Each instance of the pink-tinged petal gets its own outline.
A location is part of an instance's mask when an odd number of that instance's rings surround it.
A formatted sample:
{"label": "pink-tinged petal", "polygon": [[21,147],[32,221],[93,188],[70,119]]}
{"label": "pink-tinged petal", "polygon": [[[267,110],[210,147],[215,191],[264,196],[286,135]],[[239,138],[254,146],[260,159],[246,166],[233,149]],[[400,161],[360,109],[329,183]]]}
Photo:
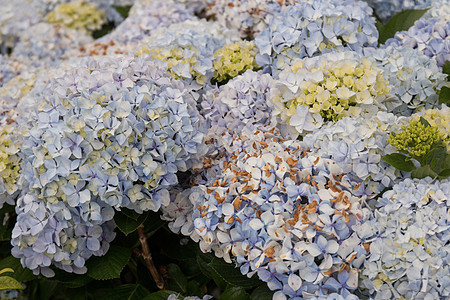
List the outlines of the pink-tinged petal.
{"label": "pink-tinged petal", "polygon": [[295,291],[297,291],[300,287],[302,283],[302,281],[301,279],[298,275],[294,274],[290,274],[288,279],[288,283],[291,288]]}

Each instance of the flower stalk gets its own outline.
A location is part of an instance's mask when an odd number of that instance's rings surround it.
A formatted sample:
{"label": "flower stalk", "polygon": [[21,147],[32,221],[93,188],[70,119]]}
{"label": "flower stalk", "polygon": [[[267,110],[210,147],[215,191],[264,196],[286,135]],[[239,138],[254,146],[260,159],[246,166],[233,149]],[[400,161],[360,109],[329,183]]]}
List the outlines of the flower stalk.
{"label": "flower stalk", "polygon": [[139,235],[139,239],[142,247],[142,253],[139,254],[143,257],[143,258],[155,282],[157,287],[162,290],[166,288],[165,287],[164,281],[161,275],[157,270],[154,264],[149,248],[147,243],[147,239],[144,230],[144,226],[142,223],[138,228],[137,230]]}

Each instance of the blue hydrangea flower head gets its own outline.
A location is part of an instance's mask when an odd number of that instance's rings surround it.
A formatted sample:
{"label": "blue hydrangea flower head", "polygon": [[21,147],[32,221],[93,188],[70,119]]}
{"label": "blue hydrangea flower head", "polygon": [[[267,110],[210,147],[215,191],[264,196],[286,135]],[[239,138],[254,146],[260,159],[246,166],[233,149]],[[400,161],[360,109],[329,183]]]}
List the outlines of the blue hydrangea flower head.
{"label": "blue hydrangea flower head", "polygon": [[311,57],[340,48],[347,48],[360,53],[363,47],[376,47],[378,38],[378,32],[375,26],[375,20],[371,15],[371,9],[365,2],[349,0],[344,1],[328,0],[319,1],[304,1],[285,8],[273,18],[268,27],[255,38],[255,42],[260,51],[256,61],[263,67],[278,70],[283,69],[285,65],[289,65],[293,59],[298,58]]}
{"label": "blue hydrangea flower head", "polygon": [[439,67],[442,68],[446,60],[450,60],[450,37],[449,39],[450,28],[449,15],[442,18],[440,17],[425,19],[420,19],[415,22],[413,26],[406,31],[397,32],[393,38],[387,40],[385,44],[387,46],[392,45],[390,44],[403,45],[415,49],[417,49],[429,57],[435,59]]}

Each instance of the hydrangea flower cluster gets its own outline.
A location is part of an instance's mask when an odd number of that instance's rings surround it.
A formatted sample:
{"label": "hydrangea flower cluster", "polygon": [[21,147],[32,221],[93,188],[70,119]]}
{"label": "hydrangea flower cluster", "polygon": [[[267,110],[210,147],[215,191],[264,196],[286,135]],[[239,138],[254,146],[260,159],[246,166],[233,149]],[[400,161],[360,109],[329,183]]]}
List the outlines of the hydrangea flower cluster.
{"label": "hydrangea flower cluster", "polygon": [[450,40],[449,36],[450,30],[450,24],[448,17],[438,18],[420,19],[415,22],[413,26],[406,31],[397,32],[393,38],[387,40],[385,44],[387,46],[394,44],[407,46],[418,50],[422,52],[427,56],[435,59],[439,67],[443,67],[445,61],[450,60]]}
{"label": "hydrangea flower cluster", "polygon": [[364,264],[362,286],[368,289],[372,294],[374,299],[444,299],[450,297],[449,255],[450,251],[450,226],[448,220],[450,201],[450,180],[445,180],[433,182],[429,179],[413,180],[408,178],[394,186],[392,190],[385,192],[382,198],[378,199],[379,208],[372,215],[372,220],[354,228],[360,238],[364,238],[370,245],[369,255]]}
{"label": "hydrangea flower cluster", "polygon": [[282,7],[286,5],[292,5],[295,1],[290,0],[286,1],[270,0],[230,0],[215,0],[210,2],[206,10],[206,15],[210,17],[214,17],[222,26],[232,28],[238,30],[243,38],[253,38],[266,28],[273,16],[280,13]]}
{"label": "hydrangea flower cluster", "polygon": [[129,13],[129,17],[112,31],[112,32],[93,42],[79,47],[68,53],[68,57],[77,56],[94,56],[103,55],[130,54],[134,53],[143,40],[147,38],[158,29],[168,27],[169,25],[185,21],[195,17],[184,5],[175,3],[174,1],[153,0],[149,2],[145,1],[139,1],[135,3]]}
{"label": "hydrangea flower cluster", "polygon": [[437,127],[439,130],[442,137],[443,141],[446,145],[448,151],[450,151],[449,142],[450,144],[450,139],[449,135],[450,131],[450,118],[448,117],[450,114],[450,108],[443,104],[441,109],[430,109],[424,110],[412,116],[413,120],[419,121],[421,117],[425,118],[429,124],[433,127]]}
{"label": "hydrangea flower cluster", "polygon": [[350,0],[341,1],[333,0],[320,0],[318,1],[303,1],[297,4],[287,7],[279,14],[275,15],[268,28],[255,38],[255,42],[260,51],[256,61],[262,66],[274,68],[274,72],[284,69],[286,65],[290,65],[293,59],[315,56],[332,49],[344,47],[360,53],[363,47],[377,46],[378,32],[375,26],[375,20],[371,15],[372,10],[365,2]]}
{"label": "hydrangea flower cluster", "polygon": [[24,30],[25,30],[42,20],[36,10],[30,9],[30,2],[26,0],[8,1],[10,0],[0,0],[0,7],[2,7],[2,12],[0,15],[0,54],[7,54],[10,49],[12,49],[17,41],[17,35]]}
{"label": "hydrangea flower cluster", "polygon": [[269,99],[274,92],[276,87],[276,81],[268,74],[263,74],[248,70],[243,74],[231,80],[226,84],[217,89],[208,91],[201,101],[202,113],[209,122],[211,127],[219,127],[213,130],[224,131],[233,131],[237,133],[241,132],[244,127],[257,129],[261,129],[276,125],[276,120],[273,116],[272,111],[269,105]]}
{"label": "hydrangea flower cluster", "polygon": [[400,151],[408,154],[413,157],[421,157],[428,153],[431,148],[436,145],[442,144],[444,136],[444,134],[440,131],[438,127],[432,126],[427,126],[421,122],[413,119],[409,123],[407,127],[403,125],[401,128],[402,132],[398,133],[392,132],[387,141],[396,148]]}
{"label": "hydrangea flower cluster", "polygon": [[[24,98],[34,87],[37,79],[41,73],[41,70],[32,68],[29,70],[23,71],[18,75],[14,77],[3,85],[0,89],[0,97],[11,106],[14,107],[20,106]],[[23,111],[21,109],[19,114],[18,114],[21,118],[24,117]]]}
{"label": "hydrangea flower cluster", "polygon": [[332,159],[345,172],[365,182],[359,188],[358,193],[369,195],[370,194],[380,193],[385,187],[390,187],[402,178],[400,171],[380,160],[384,155],[396,152],[396,149],[387,142],[390,133],[400,131],[401,124],[407,124],[407,119],[403,117],[397,117],[391,113],[379,112],[371,117],[347,117],[342,119],[335,123],[328,123],[318,130],[305,135],[302,143],[304,147],[310,149],[311,153],[318,156]]}
{"label": "hydrangea flower cluster", "polygon": [[0,180],[0,209],[6,201],[10,206],[15,204],[14,200],[22,188],[21,171],[21,158],[19,153],[22,142],[23,129],[21,129],[15,121],[16,111],[9,105],[3,102],[0,111]]}
{"label": "hydrangea flower cluster", "polygon": [[422,18],[426,19],[427,18],[433,18],[440,17],[447,18],[450,14],[450,7],[447,0],[431,0],[431,8],[428,9],[422,17]]}
{"label": "hydrangea flower cluster", "polygon": [[0,54],[0,88],[6,83],[13,78],[19,74],[26,67],[23,63],[16,60],[5,55]]}
{"label": "hydrangea flower cluster", "polygon": [[364,54],[368,57],[375,59],[378,67],[383,70],[383,77],[388,80],[391,88],[388,99],[385,103],[388,110],[398,114],[409,115],[421,107],[430,108],[437,107],[438,103],[438,93],[441,88],[446,82],[446,75],[442,73],[435,60],[428,57],[416,49],[412,49],[408,47],[392,44],[384,48],[366,48]]}
{"label": "hydrangea flower cluster", "polygon": [[89,33],[100,28],[106,21],[103,11],[99,10],[96,6],[81,0],[77,0],[69,3],[63,3],[58,6],[51,12],[45,17],[46,21],[50,23],[61,24],[69,28],[76,30],[85,31]]}
{"label": "hydrangea flower cluster", "polygon": [[[353,231],[352,226],[360,224],[369,212],[363,207],[366,196],[355,196],[354,191],[358,184],[350,179],[333,161],[306,153],[297,141],[280,139],[276,132],[250,131],[245,128],[241,135],[235,135],[224,153],[215,158],[205,158],[205,167],[212,164],[211,169],[204,171],[204,176],[198,179],[198,187],[191,189],[189,197],[193,211],[192,218],[193,224],[192,233],[194,239],[200,239],[199,245],[203,251],[214,251],[217,256],[238,263],[242,273],[251,276],[257,273],[260,279],[268,283],[269,288],[291,297],[338,292],[347,295],[358,286],[358,272],[366,254],[365,246]],[[179,215],[171,227],[179,230],[183,215]],[[172,201],[173,206],[179,205],[187,207],[186,201]],[[189,230],[183,226],[182,231]]]}
{"label": "hydrangea flower cluster", "polygon": [[213,63],[214,73],[213,79],[218,82],[225,82],[243,73],[248,70],[257,70],[259,67],[255,59],[257,52],[254,42],[246,41],[239,41],[241,42],[226,45],[217,51],[214,55]]}
{"label": "hydrangea flower cluster", "polygon": [[214,53],[224,46],[224,44],[233,39],[230,31],[223,30],[215,23],[208,22],[204,20],[194,19],[177,24],[174,24],[166,28],[156,31],[137,52],[136,57],[146,53],[153,59],[167,62],[169,71],[172,76],[177,79],[186,79],[191,80],[201,86],[208,82],[212,77],[214,73],[214,69],[212,63]]}
{"label": "hydrangea flower cluster", "polygon": [[[20,258],[22,265],[32,270],[35,275],[40,274],[49,277],[54,276],[54,271],[50,268],[51,264],[69,273],[84,274],[87,270],[84,262],[92,256],[102,256],[108,251],[110,242],[115,238],[115,224],[112,220],[115,211],[110,207],[97,202],[86,202],[81,210],[76,207],[72,207],[65,201],[57,201],[65,194],[61,191],[57,192],[58,184],[39,195],[35,193],[28,193],[18,199],[16,207],[17,221],[13,230],[11,243],[13,247],[11,251],[13,256]],[[77,182],[76,175],[60,181],[66,192],[71,191],[68,187]],[[73,196],[81,198],[87,196],[78,190],[73,190]]]}
{"label": "hydrangea flower cluster", "polygon": [[74,48],[78,48],[92,41],[92,37],[79,31],[68,28],[59,24],[51,24],[43,22],[37,24],[22,32],[19,36],[19,40],[13,50],[11,57],[24,62],[27,62],[27,66],[32,66],[38,68],[47,67],[57,60],[64,58],[67,52]]}
{"label": "hydrangea flower cluster", "polygon": [[274,114],[280,117],[283,123],[288,124],[299,134],[320,128],[324,121],[338,120],[346,116],[357,116],[371,108],[376,104],[381,104],[389,90],[389,86],[380,69],[372,61],[353,52],[345,51],[325,54],[317,57],[294,61],[292,66],[282,71],[279,75],[279,91],[271,100],[273,107]]}
{"label": "hydrangea flower cluster", "polygon": [[130,11],[129,17],[114,30],[111,34],[106,36],[99,40],[101,42],[112,40],[119,44],[127,44],[140,42],[145,38],[151,35],[156,29],[167,27],[172,24],[179,23],[193,18],[195,16],[183,5],[167,0],[152,0],[152,1],[143,3],[140,1],[135,4]]}
{"label": "hydrangea flower cluster", "polygon": [[[39,94],[42,100],[37,113],[31,121],[33,125],[22,148],[25,178],[29,184],[30,191],[24,198],[37,203],[36,210],[30,211],[25,200],[18,204],[18,212],[24,219],[17,223],[13,241],[15,255],[22,258],[22,263],[36,272],[51,275],[48,266],[52,264],[65,270],[85,273],[84,261],[99,250],[100,243],[94,241],[102,238],[102,226],[111,226],[106,221],[112,219],[115,208],[126,207],[137,211],[158,210],[162,203],[169,203],[169,193],[167,188],[177,183],[176,171],[188,168],[190,159],[194,159],[202,139],[201,118],[196,108],[196,101],[187,91],[182,82],[173,80],[164,69],[149,61],[124,57],[108,58],[104,57],[73,62],[81,67],[73,67],[61,77],[51,79]],[[56,222],[47,226],[62,226],[70,231],[68,239],[69,248],[57,241],[58,235],[48,234],[46,225],[32,229],[35,224],[31,219],[36,217],[45,224],[54,214],[58,215]],[[55,255],[55,251],[37,247],[43,242],[58,246],[64,257]],[[77,241],[82,235],[88,243]],[[81,216],[82,221],[77,222],[76,213]],[[91,237],[94,244],[88,244]]]}

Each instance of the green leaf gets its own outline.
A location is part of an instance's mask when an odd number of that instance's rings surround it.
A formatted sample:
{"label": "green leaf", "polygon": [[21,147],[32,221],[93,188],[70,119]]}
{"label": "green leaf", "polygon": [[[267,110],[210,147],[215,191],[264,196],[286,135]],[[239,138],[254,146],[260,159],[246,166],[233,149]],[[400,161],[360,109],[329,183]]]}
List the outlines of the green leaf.
{"label": "green leaf", "polygon": [[421,179],[426,177],[429,176],[433,178],[437,177],[438,175],[437,173],[432,170],[430,166],[426,165],[416,169],[411,172],[411,177]]}
{"label": "green leaf", "polygon": [[32,271],[28,269],[24,269],[21,264],[19,259],[16,258],[12,256],[8,256],[0,261],[0,269],[6,268],[10,268],[16,271],[9,276],[13,278],[20,282],[27,282],[37,278],[37,277],[33,275]]}
{"label": "green leaf", "polygon": [[224,291],[220,297],[220,300],[237,300],[235,299],[244,300],[248,300],[250,299],[250,295],[246,293],[245,289],[243,287],[235,286],[228,286],[226,290]]}
{"label": "green leaf", "polygon": [[250,288],[253,287],[261,285],[261,281],[255,277],[249,278],[241,274],[238,268],[235,268],[234,264],[230,264],[219,258],[213,257],[211,261],[208,265],[214,270],[229,284],[230,284],[246,288]]}
{"label": "green leaf", "polygon": [[439,174],[439,179],[445,179],[450,176],[450,168],[442,170]]}
{"label": "green leaf", "polygon": [[7,289],[23,289],[23,286],[15,279],[9,276],[0,276],[0,290]]}
{"label": "green leaf", "polygon": [[398,153],[392,153],[394,154],[389,154],[382,157],[382,160],[399,170],[403,171],[410,172],[415,168],[414,164],[410,159],[410,158],[402,154]]}
{"label": "green leaf", "polygon": [[204,254],[199,252],[196,258],[196,261],[198,265],[201,272],[207,277],[211,278],[211,274],[212,268],[208,265],[211,261],[211,258],[209,254]]}
{"label": "green leaf", "polygon": [[202,295],[205,293],[201,290],[200,285],[197,281],[193,280],[192,280],[188,282],[187,286],[187,290],[186,294],[191,296],[195,296],[202,297]]}
{"label": "green leaf", "polygon": [[114,25],[112,22],[108,22],[110,23],[105,23],[101,28],[92,32],[92,37],[95,39],[97,39],[103,36],[104,36],[109,33],[113,30],[115,26]]}
{"label": "green leaf", "polygon": [[176,264],[169,264],[167,270],[167,274],[169,277],[168,284],[170,289],[180,292],[184,294],[187,292],[187,279],[186,277],[181,270]]}
{"label": "green leaf", "polygon": [[69,273],[59,269],[54,269],[55,275],[52,279],[57,281],[61,283],[65,286],[69,288],[76,288],[84,286],[88,283],[94,280],[86,274],[80,275]]}
{"label": "green leaf", "polygon": [[180,245],[180,241],[177,239],[170,239],[167,243],[167,248],[165,244],[164,250],[166,250],[164,252],[169,258],[174,259],[181,261],[195,261],[197,254],[199,246],[195,242],[191,242],[191,241],[186,245]]}
{"label": "green leaf", "polygon": [[211,277],[216,285],[222,290],[225,290],[226,288],[229,284],[226,280],[213,269],[211,269]]}
{"label": "green leaf", "polygon": [[131,10],[131,5],[126,5],[128,6],[113,6],[116,11],[124,18],[127,18],[129,14],[130,8]]}
{"label": "green leaf", "polygon": [[250,296],[250,300],[272,300],[274,292],[269,289],[266,284],[262,284],[254,290]]}
{"label": "green leaf", "polygon": [[445,159],[444,163],[442,167],[442,169],[450,169],[450,155],[447,155]]}
{"label": "green leaf", "polygon": [[379,40],[380,44],[384,44],[387,39],[394,37],[395,33],[399,31],[407,30],[413,25],[415,21],[422,17],[423,15],[428,9],[421,10],[405,10],[393,16],[380,31],[380,35]]}
{"label": "green leaf", "polygon": [[[447,75],[448,77],[450,74],[450,61],[448,60],[444,63],[443,68],[443,73]],[[450,79],[449,77],[448,79]]]}
{"label": "green leaf", "polygon": [[161,291],[155,292],[150,294],[146,296],[143,300],[167,300],[168,297],[173,294],[178,294],[177,292],[168,290],[163,290]]}
{"label": "green leaf", "polygon": [[14,273],[14,270],[10,268],[4,268],[0,270],[0,274],[6,273],[10,272],[8,273]]}
{"label": "green leaf", "polygon": [[127,235],[135,231],[146,219],[148,215],[145,213],[141,215],[136,219],[133,218],[122,212],[117,212],[114,217],[114,220],[118,228],[126,235]]}
{"label": "green leaf", "polygon": [[146,289],[146,288],[139,284],[124,284],[126,285],[121,285],[115,288],[100,298],[100,300],[139,300],[143,299],[151,293]]}
{"label": "green leaf", "polygon": [[148,216],[144,224],[147,238],[148,237],[150,237],[154,234],[162,227],[167,224],[166,223],[165,221],[161,220],[161,214],[158,212],[147,212]]}
{"label": "green leaf", "polygon": [[115,246],[111,246],[109,250],[105,256],[99,257],[92,257],[88,260],[87,265],[88,270],[87,274],[94,279],[99,280],[105,280],[110,279],[119,278],[121,272],[127,263],[131,256],[131,250],[123,247]]}
{"label": "green leaf", "polygon": [[450,103],[450,88],[446,87],[442,87],[439,94],[439,103],[442,104],[446,104]]}
{"label": "green leaf", "polygon": [[130,218],[135,219],[133,220],[138,220],[138,218],[142,215],[136,212],[136,211],[125,208],[121,208],[121,211],[120,212],[124,214]]}
{"label": "green leaf", "polygon": [[440,171],[442,166],[443,166],[447,156],[446,149],[446,147],[440,146],[436,146],[433,148],[426,154],[425,159],[425,164],[430,166],[432,170],[439,174]]}
{"label": "green leaf", "polygon": [[419,120],[421,124],[422,124],[426,127],[431,127],[430,123],[424,118],[422,117],[421,116]]}
{"label": "green leaf", "polygon": [[44,279],[40,279],[38,282],[38,290],[39,296],[35,298],[42,300],[49,300],[55,291],[56,287],[57,289],[58,282],[53,280]]}

